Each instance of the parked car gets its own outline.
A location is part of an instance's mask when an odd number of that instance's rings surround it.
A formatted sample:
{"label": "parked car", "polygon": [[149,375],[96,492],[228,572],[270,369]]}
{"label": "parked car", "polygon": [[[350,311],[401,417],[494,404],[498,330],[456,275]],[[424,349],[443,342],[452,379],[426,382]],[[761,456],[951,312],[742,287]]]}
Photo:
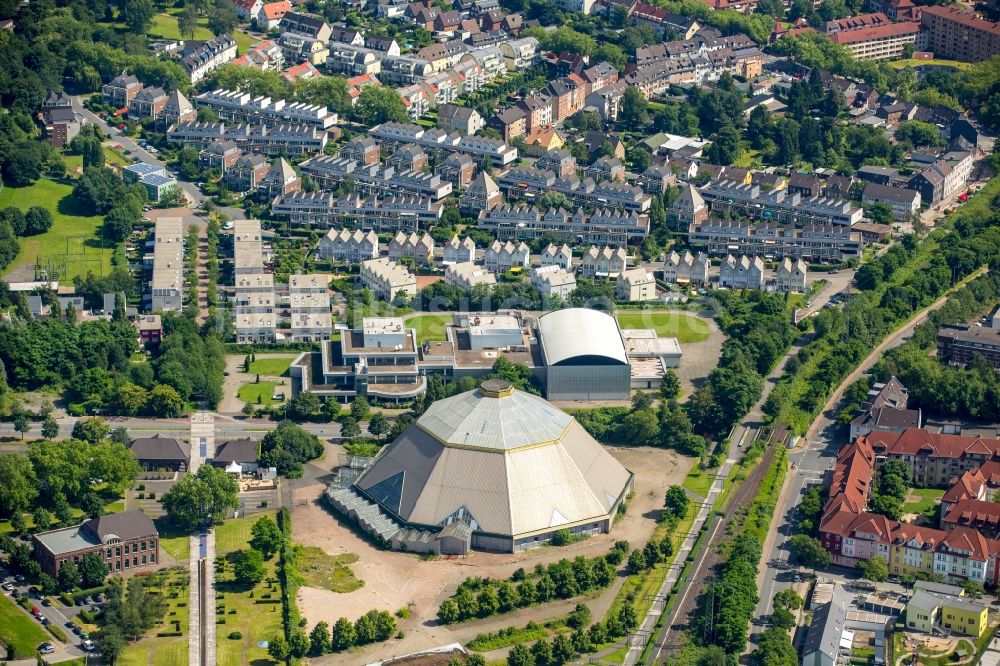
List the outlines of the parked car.
{"label": "parked car", "polygon": [[54,646],[50,643],[46,642],[39,645],[37,650],[42,654],[52,654],[55,650]]}
{"label": "parked car", "polygon": [[48,598],[43,598],[41,602],[42,606],[49,607],[53,604],[52,603]]}
{"label": "parked car", "polygon": [[8,582],[4,582],[2,585],[2,589],[6,591],[10,591],[14,589],[14,585],[12,583]]}
{"label": "parked car", "polygon": [[36,618],[41,616],[41,612],[39,607],[35,606],[32,606],[31,611],[31,612]]}
{"label": "parked car", "polygon": [[94,642],[90,640],[84,640],[81,644],[82,649],[89,652],[95,650],[96,646]]}

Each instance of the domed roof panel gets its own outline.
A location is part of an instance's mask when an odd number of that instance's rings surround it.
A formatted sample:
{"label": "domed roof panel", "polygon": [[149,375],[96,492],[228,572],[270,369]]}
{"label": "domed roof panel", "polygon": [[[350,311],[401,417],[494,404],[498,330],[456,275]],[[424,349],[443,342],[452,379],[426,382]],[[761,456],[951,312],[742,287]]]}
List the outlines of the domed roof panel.
{"label": "domed roof panel", "polygon": [[571,416],[553,406],[541,398],[521,391],[513,391],[494,398],[481,388],[435,402],[416,422],[421,428],[447,445],[506,450],[557,440],[572,420]]}

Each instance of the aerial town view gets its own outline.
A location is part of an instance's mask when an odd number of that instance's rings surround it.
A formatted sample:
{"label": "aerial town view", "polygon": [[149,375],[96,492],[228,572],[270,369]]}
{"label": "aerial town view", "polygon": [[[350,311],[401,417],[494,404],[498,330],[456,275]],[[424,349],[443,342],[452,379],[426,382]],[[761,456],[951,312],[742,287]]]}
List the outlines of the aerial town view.
{"label": "aerial town view", "polygon": [[86,666],[562,666],[1000,666],[1000,131],[1000,0],[0,0],[0,664]]}

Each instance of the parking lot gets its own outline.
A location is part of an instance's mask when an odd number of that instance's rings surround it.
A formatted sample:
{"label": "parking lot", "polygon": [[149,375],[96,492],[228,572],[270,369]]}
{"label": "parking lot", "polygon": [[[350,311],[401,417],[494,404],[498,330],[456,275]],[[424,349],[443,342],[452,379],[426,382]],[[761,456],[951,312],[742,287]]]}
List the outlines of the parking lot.
{"label": "parking lot", "polygon": [[[67,643],[63,644],[49,633],[49,642],[53,649],[45,654],[54,661],[59,661],[63,655],[78,657],[88,654],[95,657],[95,650],[88,651],[83,648],[87,637],[81,634],[79,627],[73,620],[84,609],[100,609],[93,598],[90,604],[65,608],[60,601],[51,602],[52,597],[43,597],[38,591],[33,591],[30,585],[20,576],[15,577],[8,568],[0,565],[0,578],[4,594],[14,602],[18,610],[42,626],[49,624],[59,627],[67,637]],[[32,611],[37,610],[37,616],[16,603],[16,599],[25,595],[29,596],[33,603]],[[87,647],[93,647],[92,643],[87,643]]]}

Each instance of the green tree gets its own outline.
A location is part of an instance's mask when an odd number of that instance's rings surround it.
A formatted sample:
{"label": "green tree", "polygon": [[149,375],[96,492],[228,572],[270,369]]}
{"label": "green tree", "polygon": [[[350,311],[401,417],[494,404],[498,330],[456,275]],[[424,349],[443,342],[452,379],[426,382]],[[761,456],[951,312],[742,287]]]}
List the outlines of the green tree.
{"label": "green tree", "polygon": [[284,536],[277,524],[270,516],[265,516],[255,521],[251,528],[251,537],[248,544],[254,549],[262,553],[265,559],[270,559],[273,555],[279,551],[284,541]]}
{"label": "green tree", "polygon": [[291,655],[290,647],[287,640],[282,636],[277,636],[268,642],[268,653],[275,661],[282,662],[286,662]]}
{"label": "green tree", "polygon": [[323,454],[323,444],[316,436],[289,420],[280,422],[276,429],[270,432],[262,439],[260,460],[263,465],[276,467],[280,474],[293,478],[301,476],[303,463],[318,457]]}
{"label": "green tree", "polygon": [[0,515],[10,516],[26,510],[32,505],[38,495],[38,480],[30,460],[21,454],[11,453],[0,453]]}
{"label": "green tree", "polygon": [[347,618],[341,617],[335,623],[332,631],[331,646],[332,650],[337,652],[347,650],[355,644],[356,640],[356,635],[354,625]]}
{"label": "green tree", "polygon": [[25,214],[25,226],[22,235],[28,236],[41,234],[46,232],[51,228],[53,221],[51,212],[46,208],[39,206],[32,206]]}
{"label": "green tree", "polygon": [[358,121],[368,126],[372,126],[392,121],[399,122],[406,122],[408,118],[405,105],[398,92],[393,88],[386,86],[365,86],[360,93],[354,112]]}
{"label": "green tree", "polygon": [[739,130],[731,125],[724,125],[716,134],[706,152],[707,157],[712,163],[727,166],[732,164],[740,156],[741,148],[741,135]]}
{"label": "green tree", "polygon": [[64,590],[70,590],[79,585],[82,579],[80,572],[76,564],[71,561],[67,561],[63,563],[58,572],[58,582],[60,587]]}
{"label": "green tree", "polygon": [[30,429],[30,421],[29,414],[19,405],[15,405],[13,412],[13,424],[15,431],[20,432],[20,437],[23,441],[24,434]]}
{"label": "green tree", "polygon": [[149,393],[148,406],[151,412],[155,415],[164,418],[173,418],[181,415],[184,410],[184,402],[177,390],[170,386],[165,384],[159,384]]}
{"label": "green tree", "polygon": [[331,650],[331,635],[328,623],[320,620],[309,634],[310,652],[310,656],[319,656],[328,652]]}
{"label": "green tree", "polygon": [[781,607],[777,607],[773,611],[770,617],[773,625],[784,630],[790,629],[796,625],[796,621],[794,615],[788,610]]}
{"label": "green tree", "polygon": [[524,643],[519,643],[514,645],[508,654],[506,661],[507,666],[536,666],[535,658],[530,649]]}
{"label": "green tree", "polygon": [[156,12],[156,8],[153,0],[122,0],[121,5],[121,18],[129,32],[136,34],[143,34],[147,32],[154,16]]}
{"label": "green tree", "polygon": [[789,546],[789,550],[799,563],[812,569],[824,568],[829,566],[831,560],[829,552],[825,549],[819,540],[804,534],[796,534],[790,539]]}
{"label": "green tree", "polygon": [[440,605],[437,614],[438,621],[444,624],[451,624],[457,622],[459,619],[458,607],[455,601],[449,598],[443,601]]}
{"label": "green tree", "polygon": [[632,86],[626,88],[622,100],[622,104],[619,119],[623,126],[636,129],[644,127],[649,123],[648,102],[639,90]]}
{"label": "green tree", "polygon": [[664,506],[671,515],[677,518],[681,518],[686,515],[690,504],[690,499],[683,487],[675,484],[669,487],[666,493]]}
{"label": "green tree", "polygon": [[629,555],[627,564],[629,573],[633,575],[643,571],[648,567],[646,558],[642,550],[633,550]]}
{"label": "green tree", "polygon": [[297,421],[307,421],[315,417],[320,414],[322,406],[318,397],[313,393],[306,391],[301,391],[289,401],[287,412],[288,417]]}
{"label": "green tree", "polygon": [[381,440],[382,435],[390,431],[391,425],[387,417],[382,412],[376,412],[370,417],[367,430],[379,440]]}
{"label": "green tree", "polygon": [[680,392],[680,381],[675,371],[671,370],[667,370],[663,376],[660,388],[660,394],[661,400],[671,401],[677,398]]}
{"label": "green tree", "polygon": [[874,557],[857,562],[857,567],[863,578],[877,584],[886,581],[888,577],[888,569],[886,560],[879,557]]}
{"label": "green tree", "polygon": [[50,413],[42,423],[42,436],[46,439],[54,439],[59,436],[59,425]]}
{"label": "green tree", "polygon": [[221,522],[226,512],[239,506],[237,483],[223,470],[210,465],[202,465],[195,474],[186,476],[162,496],[161,502],[168,516],[176,523],[192,528],[209,521]]}
{"label": "green tree", "polygon": [[47,531],[51,526],[53,519],[51,512],[43,507],[37,507],[34,511],[32,515],[35,528],[36,531]]}
{"label": "green tree", "polygon": [[356,420],[352,417],[349,416],[344,418],[341,424],[341,436],[346,439],[352,439],[360,436],[361,430]]}
{"label": "green tree", "polygon": [[238,23],[238,17],[235,6],[230,0],[215,0],[208,16],[208,27],[216,36],[232,32]]}
{"label": "green tree", "polygon": [[101,652],[103,661],[111,664],[115,664],[125,646],[125,639],[117,625],[105,623],[102,627],[97,636],[97,644]]}
{"label": "green tree", "polygon": [[640,409],[628,413],[622,421],[622,430],[626,439],[631,444],[638,445],[651,444],[659,432],[659,422],[656,413],[651,409]]}
{"label": "green tree", "polygon": [[177,18],[178,30],[183,39],[193,39],[197,29],[199,16],[197,8],[193,4],[187,3],[183,8]]}
{"label": "green tree", "polygon": [[89,553],[80,560],[78,567],[81,578],[81,583],[84,588],[92,588],[101,585],[107,577],[109,573],[109,568],[97,553]]}
{"label": "green tree", "polygon": [[255,549],[240,550],[233,554],[234,576],[236,581],[248,587],[255,585],[261,581],[266,575],[266,571],[263,554]]}
{"label": "green tree", "polygon": [[104,419],[97,417],[92,418],[86,418],[77,420],[74,425],[71,434],[74,439],[79,439],[93,444],[107,438],[110,428]]}

